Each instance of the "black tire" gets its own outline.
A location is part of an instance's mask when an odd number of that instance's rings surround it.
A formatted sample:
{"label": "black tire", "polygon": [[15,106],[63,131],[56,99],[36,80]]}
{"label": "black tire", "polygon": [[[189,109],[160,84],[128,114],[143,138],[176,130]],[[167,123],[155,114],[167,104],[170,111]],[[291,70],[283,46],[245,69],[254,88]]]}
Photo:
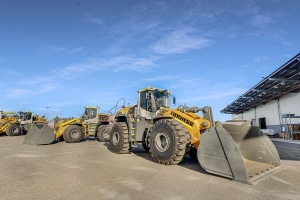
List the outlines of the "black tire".
{"label": "black tire", "polygon": [[63,139],[64,137],[65,142],[70,143],[76,143],[80,142],[83,138],[83,133],[81,127],[80,127],[77,125],[71,125],[64,131],[63,135]]}
{"label": "black tire", "polygon": [[144,133],[143,137],[142,141],[143,139],[142,145],[145,151],[148,152],[149,152],[150,148],[150,135],[152,130],[152,126],[149,131],[150,132]]}
{"label": "black tire", "polygon": [[184,158],[187,153],[187,149],[190,145],[190,136],[185,127],[177,121],[169,119],[164,119],[157,121],[155,125],[152,130],[150,137],[150,152],[152,157],[154,161],[160,164],[169,165],[174,165],[180,163]]}
{"label": "black tire", "polygon": [[102,125],[98,127],[97,132],[97,140],[101,142],[109,141],[110,137],[106,130],[107,126],[108,125]]}
{"label": "black tire", "polygon": [[125,154],[129,153],[130,146],[129,143],[129,139],[128,128],[125,122],[116,122],[112,127],[110,134],[109,150],[115,153],[121,154]]}
{"label": "black tire", "polygon": [[18,124],[10,124],[6,129],[6,135],[11,136],[17,136],[21,135],[22,131],[21,126]]}
{"label": "black tire", "polygon": [[10,124],[6,129],[6,135],[11,136],[16,136],[21,135],[22,131],[22,129],[20,125],[18,124]]}

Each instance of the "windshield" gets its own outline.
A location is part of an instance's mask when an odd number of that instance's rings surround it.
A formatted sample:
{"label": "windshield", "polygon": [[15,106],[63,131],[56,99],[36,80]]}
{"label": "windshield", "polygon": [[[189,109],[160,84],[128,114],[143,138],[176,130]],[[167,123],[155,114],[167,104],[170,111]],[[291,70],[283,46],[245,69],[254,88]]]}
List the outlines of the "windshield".
{"label": "windshield", "polygon": [[23,112],[21,111],[17,113],[17,118],[23,121],[28,120],[30,120],[32,115],[32,113],[30,112]]}
{"label": "windshield", "polygon": [[169,107],[170,105],[169,96],[170,96],[168,92],[166,91],[155,90],[154,92],[153,90],[153,93],[157,108],[158,107]]}
{"label": "windshield", "polygon": [[24,112],[18,112],[17,114],[17,118],[20,119],[22,119],[24,116]]}
{"label": "windshield", "polygon": [[84,113],[83,114],[82,118],[85,119],[93,119],[97,117],[97,108],[86,108]]}
{"label": "windshield", "polygon": [[153,89],[155,90],[145,90],[140,93],[140,107],[151,112],[155,112],[156,111],[161,107],[170,107],[170,104],[169,97],[171,93],[169,91],[165,90]]}

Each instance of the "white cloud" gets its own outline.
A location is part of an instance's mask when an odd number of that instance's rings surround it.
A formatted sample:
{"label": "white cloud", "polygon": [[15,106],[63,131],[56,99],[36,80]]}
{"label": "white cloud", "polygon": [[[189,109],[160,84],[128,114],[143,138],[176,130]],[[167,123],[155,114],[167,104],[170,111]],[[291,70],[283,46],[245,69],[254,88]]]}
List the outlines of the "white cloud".
{"label": "white cloud", "polygon": [[45,83],[43,84],[38,84],[33,87],[30,87],[30,89],[12,89],[4,91],[4,97],[11,98],[16,98],[27,97],[35,95],[39,95],[51,91],[55,90],[57,87],[58,86],[51,84],[53,83]]}
{"label": "white cloud", "polygon": [[4,63],[5,61],[6,60],[0,57],[0,63]]}
{"label": "white cloud", "polygon": [[107,69],[107,61],[102,59],[92,59],[82,63],[75,63],[65,67],[60,68],[54,71],[52,76],[56,78],[65,79],[72,79],[76,77],[81,76],[85,73],[89,73],[97,71],[99,71]]}
{"label": "white cloud", "polygon": [[140,22],[136,22],[129,24],[130,26],[131,34],[132,32],[132,31],[136,34],[144,33],[145,32],[156,30],[159,26],[159,22],[157,21],[150,21],[148,22]]}
{"label": "white cloud", "polygon": [[129,63],[128,68],[132,70],[142,72],[146,70],[147,71],[149,71],[153,65],[154,67],[155,65],[155,64],[153,60],[148,58],[136,58],[138,59],[134,59]]}
{"label": "white cloud", "polygon": [[115,72],[130,70],[141,72],[146,72],[150,70],[154,67],[156,67],[155,61],[159,58],[155,57],[142,57],[122,56],[114,57],[103,59],[101,58],[97,59],[93,59],[83,63],[73,64],[56,70],[50,76],[54,78],[67,79],[72,79],[76,77],[81,76],[85,73],[89,73],[97,71],[105,70],[109,69]]}
{"label": "white cloud", "polygon": [[55,52],[59,52],[71,54],[80,52],[84,50],[84,47],[69,48],[58,46],[48,46],[41,48],[41,49],[45,51]]}
{"label": "white cloud", "polygon": [[150,20],[142,21],[138,16],[137,18],[131,19],[127,19],[116,24],[114,24],[110,27],[108,29],[109,34],[107,35],[112,39],[113,39],[116,44],[120,45],[129,44],[131,45],[142,44],[156,37],[156,35],[159,35],[162,28],[163,27],[158,20]]}
{"label": "white cloud", "polygon": [[[75,79],[86,74],[108,69],[112,72],[119,72],[131,70],[141,72],[146,72],[152,69],[152,67],[155,67],[155,62],[156,58],[144,58],[125,56],[121,56],[119,57],[115,57],[104,59],[93,59],[86,62],[71,65],[54,70],[45,74],[36,75],[35,77],[31,77],[30,79],[24,78],[23,79],[19,78],[17,83],[19,88],[20,89],[16,90],[3,91],[6,93],[5,97],[9,97],[13,98],[20,97],[24,97],[29,95],[36,95],[56,90],[62,86],[64,81],[67,80]],[[26,87],[28,89],[22,89]]]}
{"label": "white cloud", "polygon": [[251,23],[253,26],[258,27],[263,27],[273,22],[272,18],[268,16],[264,15],[257,15],[253,17]]}
{"label": "white cloud", "polygon": [[187,84],[189,87],[189,89],[193,90],[193,88],[203,88],[203,85],[207,85],[207,83],[205,83],[205,80],[197,78],[186,79],[178,77],[176,78],[180,81],[177,81],[170,86],[170,89],[175,90],[181,90],[182,88],[186,88]]}
{"label": "white cloud", "polygon": [[7,93],[3,95],[5,96],[3,97],[12,97],[12,98],[25,96],[30,94],[31,92],[30,90],[14,89],[10,89],[12,90],[3,91]]}
{"label": "white cloud", "polygon": [[108,68],[113,69],[116,71],[132,70],[134,71],[143,72],[151,70],[151,68],[156,66],[155,61],[159,58],[155,57],[143,57],[123,56],[117,56],[119,57],[114,57],[104,60],[102,60],[103,65]]}
{"label": "white cloud", "polygon": [[40,77],[36,77],[29,79],[24,79],[20,81],[20,84],[33,85],[38,85],[51,81],[51,76],[50,78],[45,76],[44,77],[38,76]]}
{"label": "white cloud", "polygon": [[90,17],[85,20],[87,21],[94,24],[98,25],[102,25],[103,24],[103,20],[101,18],[95,17]]}
{"label": "white cloud", "polygon": [[202,94],[197,97],[193,97],[185,99],[182,99],[179,101],[187,103],[192,102],[199,101],[203,100],[212,99],[218,100],[223,98],[226,97],[233,96],[235,97],[240,95],[244,93],[246,90],[242,88],[232,88],[229,90],[224,89],[222,90],[216,90],[212,92],[207,93],[199,92],[199,94]]}
{"label": "white cloud", "polygon": [[[11,90],[7,90],[5,96],[8,97],[15,98],[32,96],[33,95],[37,95],[49,92],[54,90],[58,88],[60,83],[53,76],[45,75],[40,75],[37,77],[33,77],[30,79],[21,79],[17,82],[19,89]],[[25,89],[22,88],[27,88]]]}
{"label": "white cloud", "polygon": [[254,62],[259,62],[257,63],[262,62],[269,61],[269,58],[266,56],[259,56],[255,58],[254,57]]}
{"label": "white cloud", "polygon": [[2,74],[3,72],[2,77],[3,75],[14,76],[20,76],[23,74],[19,71],[8,69],[1,69]]}
{"label": "white cloud", "polygon": [[67,79],[71,79],[77,76],[82,73],[84,73],[92,68],[92,66],[90,65],[74,64],[72,65],[58,69],[55,73],[58,78]]}
{"label": "white cloud", "polygon": [[174,76],[167,75],[163,76],[159,76],[150,78],[143,79],[143,81],[147,81],[152,82],[159,81],[172,80],[177,78],[177,76]]}
{"label": "white cloud", "polygon": [[156,42],[151,48],[152,49],[154,53],[161,54],[171,54],[184,53],[190,50],[200,49],[208,46],[210,42],[210,41],[199,36],[193,35],[192,36],[192,31],[188,29],[184,30],[178,30],[173,32],[169,35],[167,35],[162,39]]}

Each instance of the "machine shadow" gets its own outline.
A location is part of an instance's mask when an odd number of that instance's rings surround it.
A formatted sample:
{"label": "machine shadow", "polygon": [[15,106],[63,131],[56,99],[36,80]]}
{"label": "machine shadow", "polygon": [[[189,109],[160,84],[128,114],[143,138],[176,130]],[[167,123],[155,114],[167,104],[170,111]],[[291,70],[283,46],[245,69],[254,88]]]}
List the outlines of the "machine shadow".
{"label": "machine shadow", "polygon": [[[203,170],[197,160],[198,159],[193,158],[189,156],[187,156],[178,166],[184,167],[184,168],[198,172],[205,174],[209,174],[204,170]],[[144,149],[140,144],[139,146],[133,149],[132,149],[131,153],[136,155],[144,159],[149,161],[150,162],[154,163],[154,162],[150,154],[150,153],[145,150]]]}

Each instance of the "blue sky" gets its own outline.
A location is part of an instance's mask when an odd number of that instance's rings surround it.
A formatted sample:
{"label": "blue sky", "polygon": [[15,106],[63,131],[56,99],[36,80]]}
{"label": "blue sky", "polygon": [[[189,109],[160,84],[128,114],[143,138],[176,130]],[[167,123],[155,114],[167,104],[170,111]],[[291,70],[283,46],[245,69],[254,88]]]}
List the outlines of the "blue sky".
{"label": "blue sky", "polygon": [[1,97],[0,110],[29,110],[44,116],[48,110],[48,119],[58,116],[63,117],[78,117],[83,111],[83,107],[89,105],[98,105],[102,112],[110,110],[119,98],[124,98],[131,105],[136,104],[138,90],[147,86],[152,86],[171,90],[176,97],[178,105],[199,106],[212,106],[215,120],[224,121],[230,119],[231,115],[219,113],[221,110],[261,80],[262,76],[267,76],[299,52],[299,36],[300,2],[296,0],[186,0],[158,0],[124,0],[120,1],[90,0],[17,0],[0,0],[0,78]]}

